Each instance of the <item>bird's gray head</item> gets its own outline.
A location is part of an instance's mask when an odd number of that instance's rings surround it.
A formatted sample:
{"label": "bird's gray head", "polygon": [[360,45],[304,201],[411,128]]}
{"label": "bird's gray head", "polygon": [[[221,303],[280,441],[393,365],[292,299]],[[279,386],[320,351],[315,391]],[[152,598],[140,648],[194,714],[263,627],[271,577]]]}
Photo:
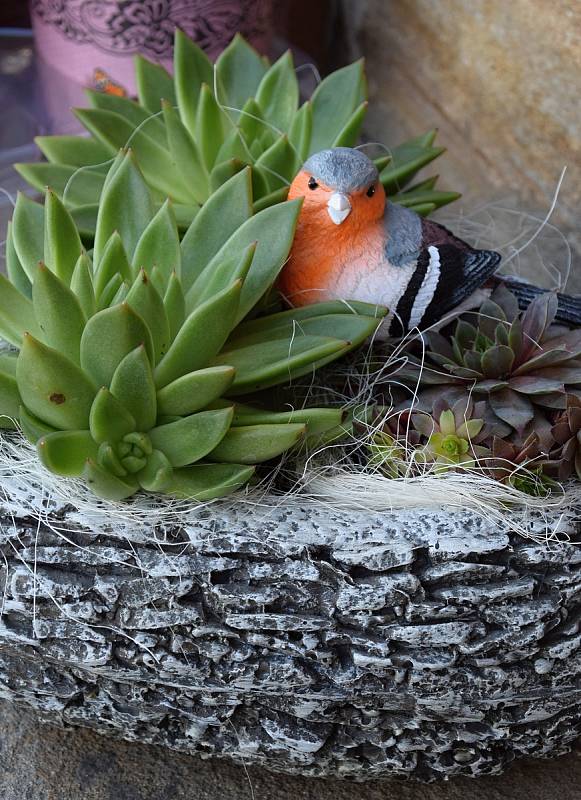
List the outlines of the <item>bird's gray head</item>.
{"label": "bird's gray head", "polygon": [[324,150],[309,157],[302,168],[316,179],[334,191],[348,194],[367,187],[378,180],[378,170],[372,161],[361,151],[346,147],[338,147]]}

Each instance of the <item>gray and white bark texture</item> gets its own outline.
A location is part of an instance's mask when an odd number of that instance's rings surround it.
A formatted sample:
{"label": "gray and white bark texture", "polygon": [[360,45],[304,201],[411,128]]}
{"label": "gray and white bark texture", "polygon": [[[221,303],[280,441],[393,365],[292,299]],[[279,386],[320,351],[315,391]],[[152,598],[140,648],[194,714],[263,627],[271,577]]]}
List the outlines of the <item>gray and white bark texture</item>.
{"label": "gray and white bark texture", "polygon": [[536,544],[470,512],[429,509],[389,513],[339,512],[295,501],[280,508],[234,511],[233,506],[213,505],[180,527],[155,532],[84,524],[69,506],[51,513],[49,525],[26,517],[2,516],[0,576],[0,696],[33,706],[47,722],[90,727],[103,734],[165,746],[204,757],[221,756],[286,772],[364,780],[398,776],[429,781],[461,774],[475,776],[500,772],[514,757],[559,755],[581,734],[581,550],[576,520],[567,521],[570,543]]}

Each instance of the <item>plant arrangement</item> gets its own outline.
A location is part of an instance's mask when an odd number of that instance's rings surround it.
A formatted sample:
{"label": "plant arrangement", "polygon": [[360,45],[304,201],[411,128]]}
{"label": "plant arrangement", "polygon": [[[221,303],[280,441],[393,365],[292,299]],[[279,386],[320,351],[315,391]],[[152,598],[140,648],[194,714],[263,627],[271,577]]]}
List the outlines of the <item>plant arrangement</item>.
{"label": "plant arrangement", "polygon": [[[376,430],[370,447],[372,463],[391,477],[413,469],[420,470],[431,464],[439,470],[475,469],[516,486],[527,493],[539,494],[557,488],[553,478],[565,480],[573,476],[581,477],[579,449],[581,437],[581,331],[554,324],[557,307],[556,294],[548,293],[537,297],[524,311],[520,311],[516,297],[501,284],[477,312],[467,313],[441,332],[429,331],[420,341],[413,339],[398,355],[395,373],[388,382],[399,396],[400,403],[395,412],[379,407],[375,412]],[[401,384],[415,393],[413,403],[401,399]]]}
{"label": "plant arrangement", "polygon": [[[31,185],[42,192],[48,184],[65,203],[85,240],[94,237],[100,196],[107,179],[109,164],[120,148],[131,147],[157,207],[170,196],[180,230],[185,231],[200,208],[217,188],[247,165],[252,165],[253,200],[256,211],[286,199],[289,185],[308,155],[331,146],[356,145],[367,108],[365,75],[362,60],[336,71],[321,81],[310,99],[299,105],[299,84],[290,50],[271,65],[238,34],[214,65],[200,48],[178,29],[175,37],[174,77],[160,66],[138,55],[135,64],[138,100],[88,90],[91,108],[74,110],[90,136],[40,136],[36,140],[48,163],[16,164],[16,168]],[[431,131],[394,148],[376,161],[382,181],[394,201],[413,208],[423,215],[458,198],[458,193],[435,190],[436,176],[409,186],[418,171],[445,151],[434,145],[436,131]]]}
{"label": "plant arrangement", "polygon": [[19,424],[46,467],[58,475],[83,477],[98,496],[119,501],[140,489],[203,500],[226,494],[249,480],[256,465],[298,445],[303,438],[339,427],[344,416],[341,409],[307,409],[290,413],[264,412],[245,406],[238,411],[230,400],[301,376],[355,348],[376,329],[381,310],[363,305],[324,304],[302,312],[280,312],[248,321],[249,315],[275,280],[291,245],[300,203],[292,200],[254,214],[250,169],[236,174],[214,193],[180,240],[170,200],[158,210],[131,151],[121,151],[108,173],[100,200],[93,251],[85,252],[74,220],[54,191],[47,191],[44,207],[20,194],[8,235],[7,260],[9,278],[0,277],[0,333],[18,352],[5,352],[0,361],[1,409],[5,428]]}

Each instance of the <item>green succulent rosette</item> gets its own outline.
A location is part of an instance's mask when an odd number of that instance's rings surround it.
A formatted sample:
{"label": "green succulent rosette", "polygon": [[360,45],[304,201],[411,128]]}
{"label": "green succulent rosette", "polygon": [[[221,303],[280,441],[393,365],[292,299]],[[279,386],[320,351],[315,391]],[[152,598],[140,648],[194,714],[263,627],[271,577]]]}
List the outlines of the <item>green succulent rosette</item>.
{"label": "green succulent rosette", "polygon": [[131,151],[120,151],[105,177],[97,214],[93,249],[84,250],[79,228],[56,192],[47,190],[44,206],[19,195],[5,245],[8,277],[0,276],[0,335],[16,350],[0,355],[0,413],[3,427],[20,426],[47,468],[58,475],[82,477],[98,496],[115,501],[126,498],[141,490],[203,501],[229,493],[249,480],[256,465],[282,454],[309,436],[323,434],[341,426],[343,411],[331,407],[292,412],[266,412],[231,400],[302,376],[350,351],[372,334],[385,310],[362,304],[329,303],[252,318],[258,303],[271,288],[290,250],[301,201],[289,201],[255,212],[249,168],[231,177],[209,198],[180,239],[172,202],[158,205]]}
{"label": "green succulent rosette", "polygon": [[[77,108],[74,112],[89,136],[41,136],[35,140],[48,162],[17,164],[16,169],[32,186],[42,191],[49,184],[69,209],[85,240],[94,237],[100,198],[106,183],[110,163],[120,148],[132,148],[157,208],[170,196],[179,227],[187,228],[204,203],[227,180],[251,164],[255,211],[285,200],[289,185],[308,155],[333,146],[355,146],[367,111],[367,90],[363,61],[358,61],[325,77],[308,100],[300,105],[299,86],[291,52],[286,52],[272,65],[255,51],[241,36],[236,36],[214,65],[200,48],[181,31],[176,30],[173,77],[160,66],[139,55],[135,61],[137,100],[88,90],[89,108]],[[436,176],[410,186],[418,171],[445,151],[434,145],[436,131],[431,131],[394,148],[376,161],[384,185],[392,200],[410,207],[424,215],[458,198],[458,193],[435,190]]]}

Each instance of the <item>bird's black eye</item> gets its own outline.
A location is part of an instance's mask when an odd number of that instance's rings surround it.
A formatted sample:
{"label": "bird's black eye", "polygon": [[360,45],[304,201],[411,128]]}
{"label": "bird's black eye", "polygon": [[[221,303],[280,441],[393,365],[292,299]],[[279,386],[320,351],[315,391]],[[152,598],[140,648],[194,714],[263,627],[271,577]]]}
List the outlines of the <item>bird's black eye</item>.
{"label": "bird's black eye", "polygon": [[366,193],[367,196],[371,198],[372,197],[374,196],[376,189],[375,185],[373,183],[368,189]]}
{"label": "bird's black eye", "polygon": [[318,188],[318,184],[314,177],[311,176],[309,179],[308,184],[309,189],[314,190]]}

